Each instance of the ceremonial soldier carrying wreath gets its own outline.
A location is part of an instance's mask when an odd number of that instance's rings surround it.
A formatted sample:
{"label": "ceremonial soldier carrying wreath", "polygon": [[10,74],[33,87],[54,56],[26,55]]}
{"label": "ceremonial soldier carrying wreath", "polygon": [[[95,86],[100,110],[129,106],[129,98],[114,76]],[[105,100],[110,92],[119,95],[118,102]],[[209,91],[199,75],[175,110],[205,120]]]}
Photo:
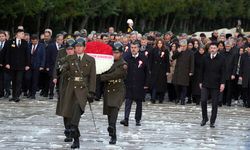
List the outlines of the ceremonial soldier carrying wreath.
{"label": "ceremonial soldier carrying wreath", "polygon": [[79,140],[80,134],[79,128],[78,128],[81,116],[85,111],[85,107],[87,103],[88,102],[92,102],[94,98],[94,94],[96,86],[96,71],[95,62],[94,58],[84,53],[85,47],[85,41],[81,39],[77,39],[79,40],[76,40],[75,49],[75,54],[71,56],[68,56],[63,65],[62,69],[62,73],[63,73],[67,72],[68,78],[66,79],[68,83],[66,88],[65,91],[64,99],[67,100],[67,104],[63,112],[68,115],[63,117],[65,117],[71,118],[68,121],[70,125],[70,132],[69,137],[74,139],[74,141],[71,147],[72,148],[79,148],[80,144]]}

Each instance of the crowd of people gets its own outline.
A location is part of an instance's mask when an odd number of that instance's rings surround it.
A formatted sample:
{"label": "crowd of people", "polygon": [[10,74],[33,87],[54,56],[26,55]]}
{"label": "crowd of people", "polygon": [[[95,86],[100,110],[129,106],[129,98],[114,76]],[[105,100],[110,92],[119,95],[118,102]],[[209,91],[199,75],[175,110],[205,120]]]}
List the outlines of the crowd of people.
{"label": "crowd of people", "polygon": [[[219,51],[226,59],[225,68],[226,77],[225,91],[221,93],[219,105],[224,105],[231,106],[233,101],[237,101],[242,98],[245,107],[250,107],[249,96],[249,75],[247,58],[244,62],[241,58],[249,52],[250,36],[243,35],[237,32],[233,35],[225,33],[218,34],[217,30],[213,32],[211,37],[207,38],[205,34],[188,36],[185,32],[179,35],[175,35],[170,31],[164,34],[157,32],[150,32],[143,35],[129,28],[127,33],[116,33],[113,27],[109,28],[107,33],[97,33],[93,30],[89,35],[85,29],[79,31],[75,31],[73,35],[62,32],[56,35],[55,39],[52,38],[52,29],[46,29],[44,33],[39,36],[34,34],[25,33],[21,36],[19,31],[23,31],[23,27],[20,26],[15,36],[11,39],[8,31],[0,31],[0,40],[1,58],[0,64],[1,68],[0,73],[0,97],[8,98],[11,94],[11,82],[12,84],[12,93],[13,97],[9,100],[19,101],[19,97],[22,93],[29,98],[35,99],[37,91],[40,91],[40,96],[47,97],[53,100],[55,84],[53,82],[53,74],[56,63],[58,52],[64,46],[67,39],[72,37],[76,39],[82,37],[89,41],[100,41],[112,46],[116,42],[122,43],[124,47],[123,57],[126,58],[131,52],[131,43],[139,43],[139,52],[145,56],[149,65],[150,77],[146,91],[151,94],[151,100],[154,104],[157,100],[160,103],[167,99],[171,102],[179,103],[184,106],[187,103],[193,103],[200,104],[200,97],[199,78],[202,61],[202,57],[208,53],[208,47],[210,43],[217,42]],[[102,95],[101,82],[97,87],[96,100],[100,99]],[[19,59],[25,59],[27,63],[21,65]],[[14,51],[15,48],[22,49],[26,51]],[[180,58],[177,52],[183,52]],[[18,46],[18,39],[20,39],[21,46]],[[13,74],[13,69],[16,70]]]}
{"label": "crowd of people", "polygon": [[[86,101],[76,106],[69,100],[66,107],[72,111],[62,112],[62,99],[81,99],[83,97],[99,101],[104,97],[104,114],[108,115],[109,126],[108,130],[111,137],[111,144],[116,144],[116,122],[119,109],[124,99],[126,99],[124,119],[120,123],[125,126],[129,126],[129,117],[133,101],[136,101],[136,109],[135,118],[137,126],[141,126],[142,110],[142,102],[145,101],[145,96],[148,92],[152,104],[158,102],[161,104],[167,101],[182,105],[194,103],[202,106],[202,119],[201,126],[204,126],[208,120],[207,113],[207,100],[212,98],[212,113],[210,127],[214,127],[217,111],[217,106],[232,106],[233,102],[243,100],[243,107],[250,108],[250,36],[237,32],[233,35],[228,33],[222,33],[219,35],[216,29],[209,38],[203,32],[199,35],[194,34],[190,36],[185,33],[179,35],[175,35],[170,31],[163,34],[155,31],[148,32],[143,35],[134,30],[132,21],[128,20],[128,28],[127,32],[115,32],[114,27],[109,27],[108,32],[100,33],[93,31],[89,34],[85,29],[69,34],[63,31],[58,33],[53,40],[53,33],[51,29],[46,29],[41,35],[25,33],[23,27],[19,26],[14,36],[10,37],[9,31],[0,30],[0,98],[10,98],[9,101],[20,102],[20,95],[35,100],[38,93],[43,97],[53,99],[56,92],[61,91],[57,94],[59,99],[58,103],[57,114],[64,117],[65,133],[66,137],[65,141],[72,141],[72,137],[70,137],[72,123],[77,134],[73,147],[79,147],[79,139],[80,133],[78,127],[81,115],[83,114]],[[113,48],[115,61],[110,70],[100,75],[96,75],[93,57],[83,55],[86,43],[92,41],[97,41],[109,45]],[[66,62],[68,71],[74,77],[60,76],[59,72],[65,69],[65,58],[69,55],[76,55]],[[87,90],[91,93],[86,93],[84,85],[77,85],[74,83],[85,81],[86,76],[86,84],[91,87]],[[75,65],[75,68],[70,68],[70,64]],[[77,61],[81,62],[79,67]],[[116,101],[111,99],[120,99]],[[78,89],[77,93],[74,89]]]}

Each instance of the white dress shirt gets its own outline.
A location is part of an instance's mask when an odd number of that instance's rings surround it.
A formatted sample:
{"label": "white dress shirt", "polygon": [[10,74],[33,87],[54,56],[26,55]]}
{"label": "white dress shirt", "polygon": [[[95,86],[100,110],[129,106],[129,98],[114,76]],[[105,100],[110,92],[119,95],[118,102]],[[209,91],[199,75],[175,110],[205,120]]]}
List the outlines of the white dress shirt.
{"label": "white dress shirt", "polygon": [[139,53],[138,53],[135,55],[132,54],[132,57],[137,58],[139,55]]}
{"label": "white dress shirt", "polygon": [[80,58],[81,61],[84,55],[84,53],[82,54],[77,54],[77,57]]}
{"label": "white dress shirt", "polygon": [[56,41],[56,46],[58,51],[59,50],[61,46],[62,45],[59,45]]}
{"label": "white dress shirt", "polygon": [[210,54],[210,58],[213,59],[217,56],[217,53],[213,54]]}
{"label": "white dress shirt", "polygon": [[[17,39],[16,37],[16,45],[18,46],[22,45],[21,44],[21,39]],[[19,45],[19,44],[20,44],[21,45]]]}

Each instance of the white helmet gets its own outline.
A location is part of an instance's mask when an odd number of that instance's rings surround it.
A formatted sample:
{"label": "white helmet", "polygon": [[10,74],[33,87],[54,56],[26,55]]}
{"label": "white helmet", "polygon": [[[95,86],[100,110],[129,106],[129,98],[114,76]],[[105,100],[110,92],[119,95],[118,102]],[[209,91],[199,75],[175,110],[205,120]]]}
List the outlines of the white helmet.
{"label": "white helmet", "polygon": [[133,24],[133,20],[132,19],[128,19],[127,22],[129,24]]}

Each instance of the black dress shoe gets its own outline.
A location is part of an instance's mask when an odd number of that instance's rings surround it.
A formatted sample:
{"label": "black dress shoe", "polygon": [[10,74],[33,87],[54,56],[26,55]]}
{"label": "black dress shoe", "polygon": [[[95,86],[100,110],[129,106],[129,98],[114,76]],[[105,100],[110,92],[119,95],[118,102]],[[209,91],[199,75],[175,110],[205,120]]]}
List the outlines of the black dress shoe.
{"label": "black dress shoe", "polygon": [[179,100],[175,100],[175,104],[178,104],[179,102]]}
{"label": "black dress shoe", "polygon": [[117,140],[117,138],[115,134],[114,136],[112,136],[109,142],[110,145],[115,145]]}
{"label": "black dress shoe", "polygon": [[48,94],[43,94],[43,97],[48,97]]}
{"label": "black dress shoe", "polygon": [[23,96],[28,97],[28,95],[26,91],[25,93],[24,91]]}
{"label": "black dress shoe", "polygon": [[10,98],[9,101],[15,101],[15,98]]}
{"label": "black dress shoe", "polygon": [[129,119],[125,119],[121,121],[120,120],[120,124],[125,125],[123,126],[128,126],[129,125],[128,120]]}
{"label": "black dress shoe", "polygon": [[205,126],[208,121],[208,119],[204,119],[202,120],[200,125],[203,126]]}
{"label": "black dress shoe", "polygon": [[136,126],[141,126],[141,125],[140,121],[136,121]]}
{"label": "black dress shoe", "polygon": [[31,96],[30,99],[36,99],[36,97],[35,96]]}
{"label": "black dress shoe", "polygon": [[43,96],[44,94],[44,92],[42,90],[40,93],[40,96]]}
{"label": "black dress shoe", "polygon": [[71,149],[79,149],[80,147],[79,138],[74,138],[74,141],[72,145],[71,144]]}
{"label": "black dress shoe", "polygon": [[0,96],[0,98],[3,98],[4,97],[4,93],[1,93]]}
{"label": "black dress shoe", "polygon": [[181,105],[185,105],[185,101],[181,101]]}
{"label": "black dress shoe", "polygon": [[156,103],[156,100],[151,100],[151,103],[154,104]]}
{"label": "black dress shoe", "polygon": [[64,142],[72,142],[74,140],[72,138],[68,137],[67,136],[64,140]]}
{"label": "black dress shoe", "polygon": [[20,98],[17,98],[14,100],[16,103],[20,101]]}
{"label": "black dress shoe", "polygon": [[27,97],[27,98],[31,98],[33,95],[29,93]]}
{"label": "black dress shoe", "polygon": [[214,123],[210,123],[210,127],[212,128],[216,128],[215,127]]}
{"label": "black dress shoe", "polygon": [[53,96],[49,96],[49,99],[53,99]]}

